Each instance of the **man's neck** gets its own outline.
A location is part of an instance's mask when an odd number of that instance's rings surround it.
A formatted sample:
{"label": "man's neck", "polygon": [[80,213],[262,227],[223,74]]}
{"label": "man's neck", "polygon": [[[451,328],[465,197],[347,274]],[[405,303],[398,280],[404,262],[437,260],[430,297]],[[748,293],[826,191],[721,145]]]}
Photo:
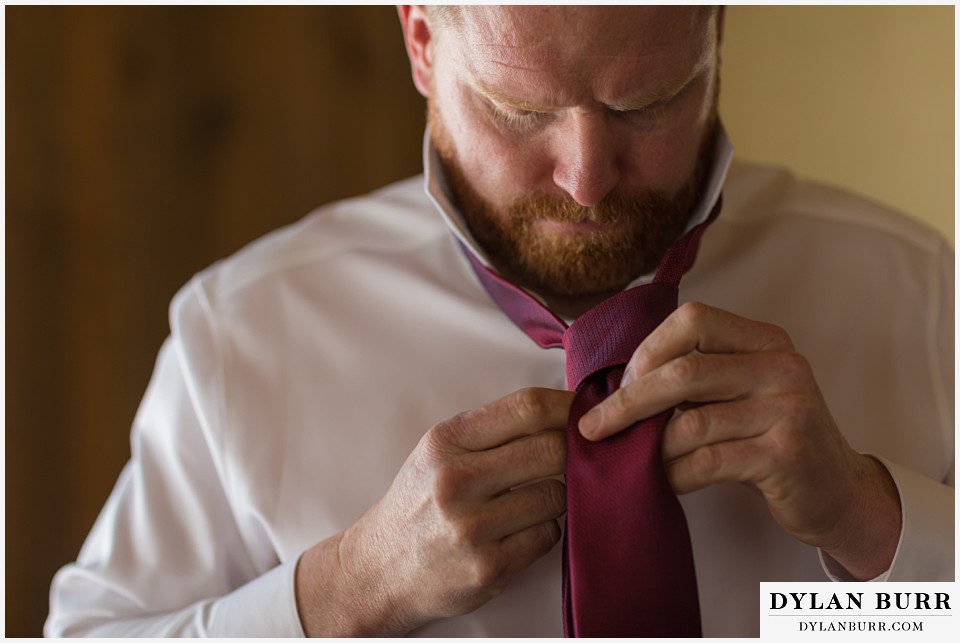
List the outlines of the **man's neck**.
{"label": "man's neck", "polygon": [[612,296],[614,296],[619,291],[613,291],[608,293],[577,298],[567,298],[559,296],[549,296],[544,298],[548,309],[555,314],[565,320],[574,320],[587,311],[593,308]]}
{"label": "man's neck", "polygon": [[552,313],[569,323],[597,305],[623,291],[629,284],[606,291],[587,295],[577,296],[562,295],[543,288],[535,288],[521,279],[514,273],[495,262],[491,262],[490,266],[494,272],[516,286],[521,288],[529,295],[538,301]]}

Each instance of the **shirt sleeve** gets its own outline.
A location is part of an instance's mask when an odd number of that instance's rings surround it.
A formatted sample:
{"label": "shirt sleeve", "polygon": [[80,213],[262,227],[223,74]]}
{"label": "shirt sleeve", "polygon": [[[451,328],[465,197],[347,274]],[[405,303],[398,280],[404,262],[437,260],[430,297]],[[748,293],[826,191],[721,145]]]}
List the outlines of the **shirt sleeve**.
{"label": "shirt sleeve", "polygon": [[954,581],[954,490],[946,485],[934,481],[888,461],[883,460],[897,485],[903,509],[901,538],[886,580],[893,581]]}
{"label": "shirt sleeve", "polygon": [[161,349],[155,372],[134,422],[131,441],[132,456],[82,548],[77,561],[58,571],[51,589],[51,610],[44,629],[47,636],[91,635],[98,636],[246,636],[282,637],[304,635],[297,612],[294,590],[295,559],[282,563],[266,538],[238,525],[236,501],[229,492],[229,472],[217,456],[217,436],[206,428],[191,393],[176,331]]}
{"label": "shirt sleeve", "polygon": [[[947,455],[948,463],[941,479],[934,479],[895,463],[886,458],[871,454],[884,464],[897,486],[902,508],[902,524],[899,542],[890,568],[870,581],[953,581],[955,557],[954,537],[955,491],[955,438],[953,421],[954,411],[954,253],[942,240],[931,264],[930,281],[932,285],[928,318],[928,351],[932,382],[941,420],[938,427],[927,427],[936,432],[941,452]],[[821,564],[829,579],[836,581],[848,581],[853,579],[837,562],[820,552]]]}
{"label": "shirt sleeve", "polygon": [[941,419],[936,433],[945,458],[946,470],[936,475],[925,475],[894,462],[895,455],[888,460],[881,458],[897,485],[903,509],[901,538],[886,581],[954,581],[955,550],[954,545],[955,479],[954,378],[954,253],[945,241],[941,239],[930,265],[931,294],[927,318],[930,377]]}
{"label": "shirt sleeve", "polygon": [[[890,567],[870,582],[895,581],[954,581],[954,488],[930,479],[884,459],[878,457],[890,473],[896,484],[901,501],[902,511],[902,523],[900,539]],[[842,566],[821,551],[820,556],[823,568],[829,579],[835,581],[849,581],[854,580]]]}

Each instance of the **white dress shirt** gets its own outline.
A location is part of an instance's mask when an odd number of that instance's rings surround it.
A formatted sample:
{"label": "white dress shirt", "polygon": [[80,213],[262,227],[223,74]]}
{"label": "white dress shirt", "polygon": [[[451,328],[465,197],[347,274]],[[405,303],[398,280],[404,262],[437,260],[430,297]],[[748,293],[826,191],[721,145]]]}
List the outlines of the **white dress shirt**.
{"label": "white dress shirt", "polygon": [[[171,335],[164,345],[132,431],[132,456],[75,563],[60,570],[53,584],[46,634],[302,636],[294,598],[294,569],[301,552],[352,524],[383,495],[424,432],[442,420],[527,386],[565,388],[563,351],[540,349],[501,312],[480,286],[454,237],[473,243],[448,204],[428,154],[428,198],[422,176],[322,208],[202,272],[183,288],[171,305]],[[903,503],[903,529],[893,565],[879,580],[947,580],[953,578],[953,252],[941,237],[914,221],[841,191],[800,181],[784,170],[734,162],[724,178],[730,148],[721,145],[713,177],[714,187],[724,186],[724,211],[703,237],[699,259],[681,284],[681,301],[695,300],[784,327],[810,363],[836,421],[853,448],[882,457],[896,481]],[[842,578],[842,570],[825,570],[817,550],[793,540],[774,523],[761,497],[741,484],[721,484],[682,497],[693,539],[705,636],[757,636],[760,581]],[[436,622],[412,633],[427,636],[562,636],[559,545],[515,579],[504,593],[472,613]]]}

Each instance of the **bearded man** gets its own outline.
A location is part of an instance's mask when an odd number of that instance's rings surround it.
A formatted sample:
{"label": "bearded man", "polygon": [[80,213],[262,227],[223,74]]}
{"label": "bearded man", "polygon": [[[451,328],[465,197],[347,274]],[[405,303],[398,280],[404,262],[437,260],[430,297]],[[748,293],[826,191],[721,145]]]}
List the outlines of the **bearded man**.
{"label": "bearded man", "polygon": [[[562,631],[561,542],[568,499],[564,480],[571,439],[607,444],[647,417],[666,417],[657,463],[686,513],[705,636],[756,636],[760,580],[951,580],[953,572],[952,250],[938,235],[895,213],[830,188],[806,184],[782,170],[736,162],[717,112],[723,10],[705,7],[474,7],[401,7],[400,17],[415,84],[429,102],[424,175],[363,197],[333,204],[202,273],[179,293],[172,306],[172,328],[134,426],[134,453],[78,559],[55,578],[47,634],[559,636]],[[628,290],[652,282],[679,242],[702,232],[695,265],[682,277],[680,306],[630,351],[619,390],[567,427],[575,395],[567,389],[563,349],[538,347],[493,290],[500,283],[565,327]],[[631,508],[626,496],[600,517],[599,530],[614,532]]]}

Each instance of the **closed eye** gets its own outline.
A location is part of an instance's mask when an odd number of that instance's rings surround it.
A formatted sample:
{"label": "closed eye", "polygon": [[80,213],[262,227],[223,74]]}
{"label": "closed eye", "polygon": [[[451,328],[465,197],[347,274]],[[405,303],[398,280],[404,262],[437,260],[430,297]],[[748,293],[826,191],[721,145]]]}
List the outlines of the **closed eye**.
{"label": "closed eye", "polygon": [[488,103],[490,107],[490,112],[496,122],[514,129],[518,129],[527,128],[533,126],[546,117],[549,116],[550,112],[529,110],[523,109],[501,104],[488,99]]}
{"label": "closed eye", "polygon": [[663,115],[669,106],[671,100],[661,100],[641,107],[625,108],[611,107],[610,109],[616,113],[628,117],[630,116],[644,118],[655,118]]}

